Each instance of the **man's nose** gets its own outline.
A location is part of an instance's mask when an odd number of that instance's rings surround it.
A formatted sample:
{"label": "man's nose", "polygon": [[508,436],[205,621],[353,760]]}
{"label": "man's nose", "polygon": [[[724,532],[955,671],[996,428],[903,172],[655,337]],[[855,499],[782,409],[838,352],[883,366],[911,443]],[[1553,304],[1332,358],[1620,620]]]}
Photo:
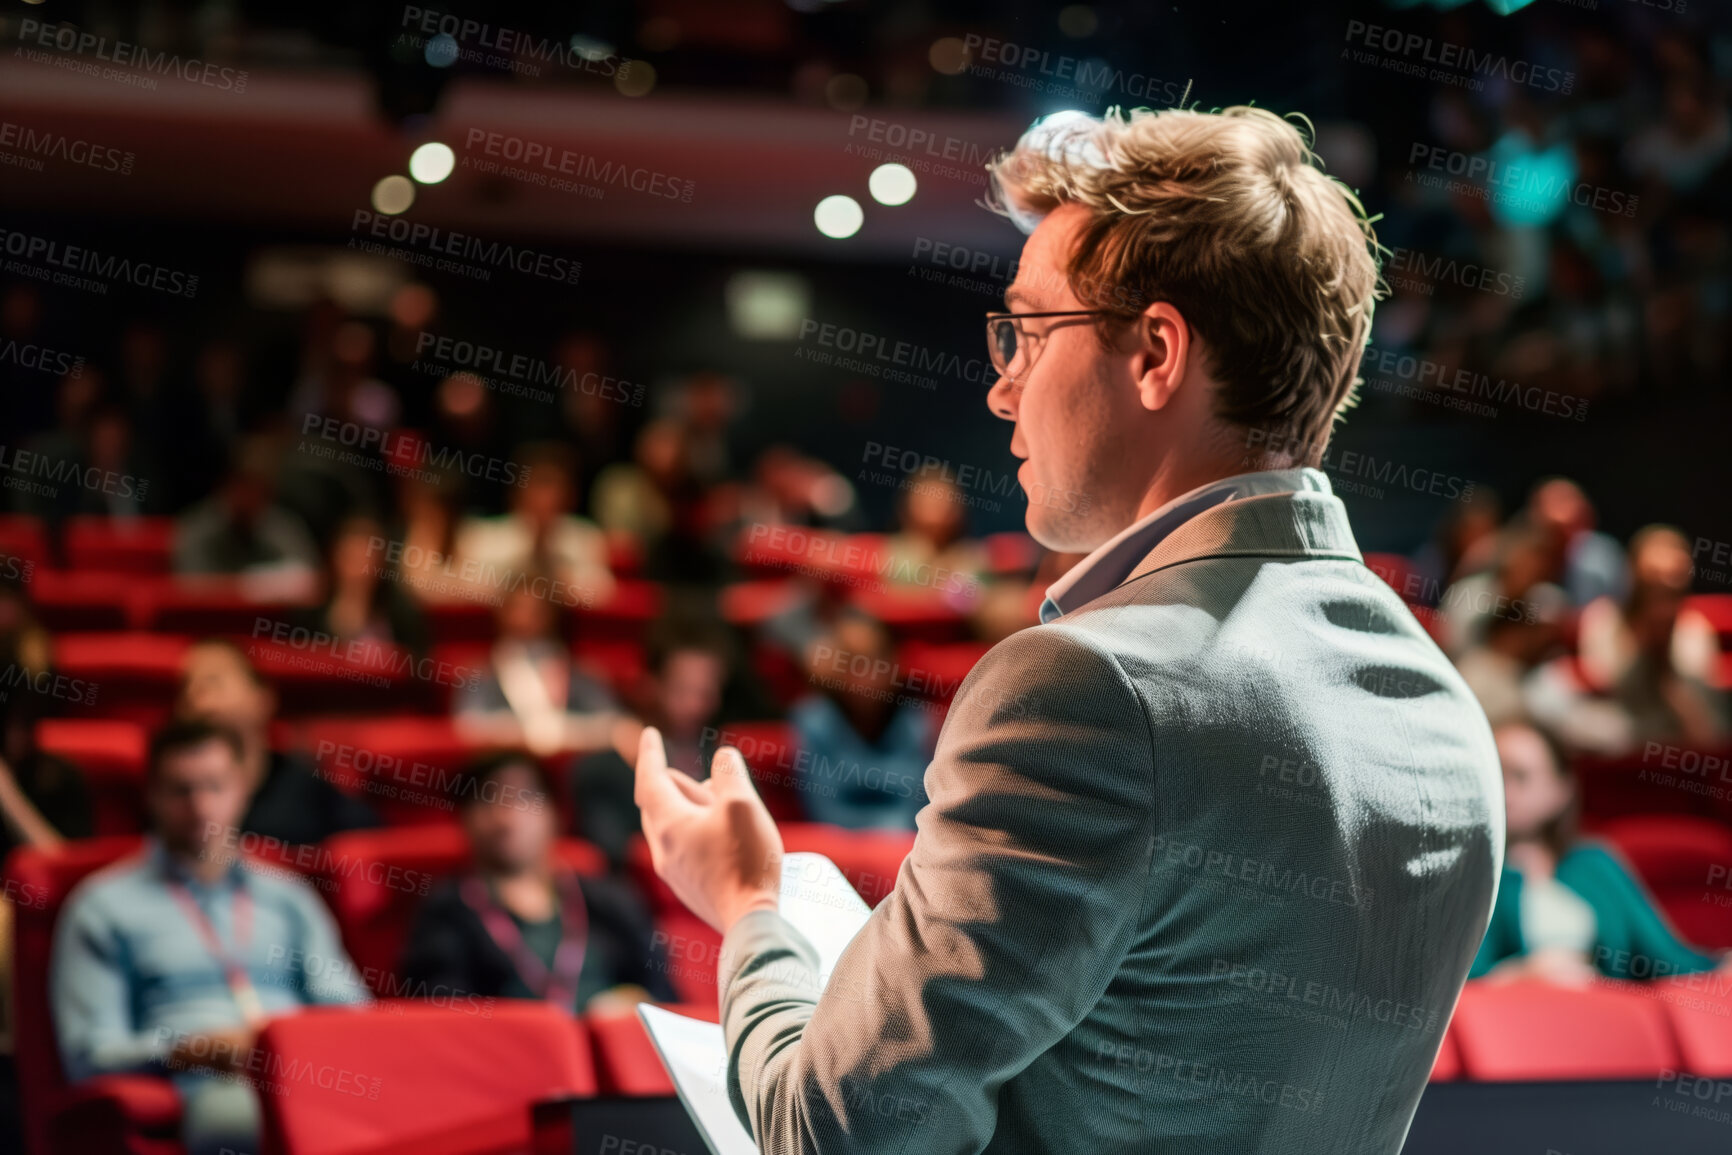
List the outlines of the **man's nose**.
{"label": "man's nose", "polygon": [[1008,377],[1000,376],[989,391],[987,402],[989,408],[995,416],[1008,421],[1015,421],[1017,417],[1017,406],[1021,391],[1020,387]]}

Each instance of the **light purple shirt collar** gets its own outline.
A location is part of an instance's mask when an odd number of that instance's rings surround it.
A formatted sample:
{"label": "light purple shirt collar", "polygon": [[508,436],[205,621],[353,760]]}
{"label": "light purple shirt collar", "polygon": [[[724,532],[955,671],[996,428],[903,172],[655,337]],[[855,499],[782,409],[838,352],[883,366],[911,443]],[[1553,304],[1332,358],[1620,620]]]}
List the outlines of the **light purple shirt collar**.
{"label": "light purple shirt collar", "polygon": [[1049,587],[1040,609],[1040,621],[1045,624],[1098,598],[1123,583],[1141,561],[1178,526],[1210,508],[1235,499],[1304,490],[1332,493],[1329,481],[1321,471],[1310,467],[1242,473],[1200,486],[1172,500],[1131,525],[1089,554]]}

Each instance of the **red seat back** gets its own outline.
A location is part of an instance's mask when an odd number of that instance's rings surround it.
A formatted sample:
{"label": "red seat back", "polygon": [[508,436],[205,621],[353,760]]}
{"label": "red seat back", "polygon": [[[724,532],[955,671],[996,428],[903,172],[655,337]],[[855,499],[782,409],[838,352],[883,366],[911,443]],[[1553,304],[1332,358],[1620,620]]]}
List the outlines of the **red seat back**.
{"label": "red seat back", "polygon": [[1688,815],[1635,815],[1604,822],[1598,832],[1614,844],[1640,876],[1680,935],[1691,943],[1708,948],[1732,947],[1732,830],[1712,820]]}
{"label": "red seat back", "polygon": [[[48,540],[40,521],[35,516],[19,514],[0,514],[0,557],[14,559],[17,572],[7,575],[26,582],[35,576],[35,572],[47,564],[50,559]],[[27,568],[31,571],[28,575],[23,571]]]}
{"label": "red seat back", "polygon": [[530,1000],[491,1002],[485,1015],[408,1000],[394,1000],[366,1008],[315,1008],[274,1020],[261,1034],[254,1065],[262,1108],[262,1151],[274,1155],[378,1155],[382,1152],[429,1155],[527,1149],[532,1108],[536,1102],[559,1097],[590,1096],[597,1092],[594,1068],[583,1023],[550,1006]]}
{"label": "red seat back", "polygon": [[30,591],[35,612],[45,626],[54,631],[125,631],[141,625],[141,598],[136,577],[124,573],[55,571],[38,569],[34,575]]}
{"label": "red seat back", "polygon": [[[423,825],[349,832],[329,838],[319,847],[310,873],[332,911],[350,956],[376,994],[389,995],[406,991],[398,966],[406,939],[422,900],[441,881],[467,869],[471,860],[466,835],[456,824]],[[561,839],[558,854],[565,865],[583,875],[606,872],[605,858],[595,846],[573,839]]]}
{"label": "red seat back", "polygon": [[1682,1069],[1696,1075],[1721,1080],[1732,1080],[1732,974],[1718,971],[1672,978],[1656,984],[1655,991],[1664,1008],[1679,1045]]}
{"label": "red seat back", "polygon": [[139,850],[140,840],[133,836],[72,841],[53,853],[24,848],[16,849],[5,862],[5,888],[14,910],[12,1008],[17,1077],[27,1145],[33,1155],[49,1155],[48,1130],[52,1110],[66,1088],[49,1005],[48,980],[54,925],[68,893],[88,875]]}
{"label": "red seat back", "polygon": [[185,637],[136,632],[63,634],[55,638],[54,655],[57,671],[71,678],[83,679],[96,687],[95,701],[88,706],[68,705],[68,712],[86,714],[98,711],[104,717],[123,717],[152,727],[168,717],[179,682],[181,664],[189,642]]}
{"label": "red seat back", "polygon": [[1459,1001],[1450,1030],[1457,1038],[1465,1076],[1476,1081],[1633,1080],[1657,1077],[1662,1070],[1675,1069],[1681,1060],[1661,1003],[1629,986],[1608,984],[1582,989],[1561,987],[1534,981],[1468,984]]}
{"label": "red seat back", "polygon": [[64,531],[63,542],[68,570],[101,571],[135,574],[167,574],[172,567],[175,519],[167,517],[110,518],[101,516],[82,515],[69,518]]}
{"label": "red seat back", "polygon": [[96,835],[124,835],[141,833],[145,822],[143,794],[148,735],[144,727],[135,722],[110,719],[41,719],[36,724],[36,741],[41,750],[69,760],[80,769],[89,791],[93,813],[93,830]]}

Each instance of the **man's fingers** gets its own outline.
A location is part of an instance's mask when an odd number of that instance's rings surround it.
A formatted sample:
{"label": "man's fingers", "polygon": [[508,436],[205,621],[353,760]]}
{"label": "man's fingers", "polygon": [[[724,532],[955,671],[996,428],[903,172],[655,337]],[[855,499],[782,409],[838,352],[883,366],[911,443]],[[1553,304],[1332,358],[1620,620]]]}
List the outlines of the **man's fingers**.
{"label": "man's fingers", "polygon": [[743,757],[735,747],[725,746],[718,750],[712,762],[711,781],[714,785],[714,793],[719,797],[741,798],[748,797],[757,800],[758,795]]}
{"label": "man's fingers", "polygon": [[699,805],[710,805],[715,799],[707,784],[694,779],[688,774],[676,768],[668,770],[667,777],[688,800]]}
{"label": "man's fingers", "polygon": [[686,795],[676,786],[668,770],[664,744],[659,731],[653,727],[646,727],[639,739],[634,792],[634,799],[640,810],[650,812],[659,809],[689,805]]}

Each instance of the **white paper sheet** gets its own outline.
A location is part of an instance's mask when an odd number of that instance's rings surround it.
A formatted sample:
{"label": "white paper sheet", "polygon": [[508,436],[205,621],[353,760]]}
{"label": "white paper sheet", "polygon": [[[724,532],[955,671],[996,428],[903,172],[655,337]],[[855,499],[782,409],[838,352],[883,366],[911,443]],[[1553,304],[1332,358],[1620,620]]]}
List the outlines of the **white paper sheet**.
{"label": "white paper sheet", "polygon": [[[726,1092],[727,1051],[721,1026],[645,1004],[637,1009],[684,1105],[714,1155],[757,1155],[759,1149],[736,1115]],[[781,915],[807,938],[819,956],[819,984],[827,984],[847,946],[863,926],[872,911],[834,864],[821,854],[793,853],[784,857],[780,903]]]}

